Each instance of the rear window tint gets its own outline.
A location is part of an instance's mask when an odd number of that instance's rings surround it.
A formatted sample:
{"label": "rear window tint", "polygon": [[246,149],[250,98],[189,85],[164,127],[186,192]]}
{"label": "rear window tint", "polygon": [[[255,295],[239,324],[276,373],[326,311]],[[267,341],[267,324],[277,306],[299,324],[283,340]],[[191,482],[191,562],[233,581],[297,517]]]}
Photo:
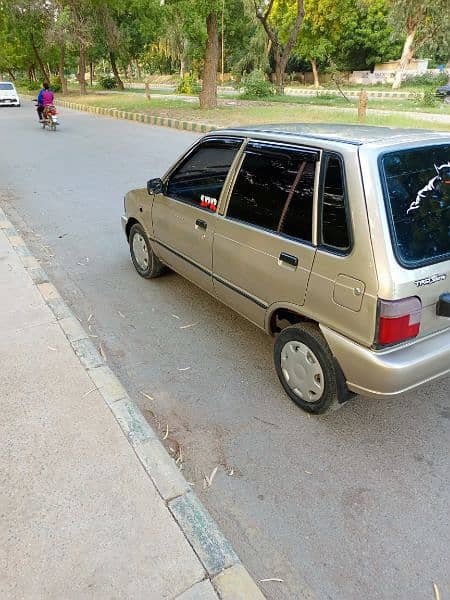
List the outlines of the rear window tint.
{"label": "rear window tint", "polygon": [[12,84],[10,83],[0,83],[0,90],[12,90],[14,89]]}
{"label": "rear window tint", "polygon": [[384,155],[382,159],[382,170],[384,178],[386,200],[393,227],[393,242],[399,262],[407,267],[414,267],[450,258],[450,145],[440,145],[393,152]]}

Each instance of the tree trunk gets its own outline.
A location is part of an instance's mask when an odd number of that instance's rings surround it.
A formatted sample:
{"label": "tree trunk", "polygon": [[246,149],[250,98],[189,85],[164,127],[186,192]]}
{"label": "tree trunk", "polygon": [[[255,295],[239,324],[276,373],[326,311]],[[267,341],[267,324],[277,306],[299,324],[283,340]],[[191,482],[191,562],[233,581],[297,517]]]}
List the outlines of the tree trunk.
{"label": "tree trunk", "polygon": [[209,13],[206,20],[207,30],[207,38],[204,69],[202,87],[199,98],[201,108],[217,108],[217,73],[219,53],[219,45],[217,23],[217,15],[214,13]]}
{"label": "tree trunk", "polygon": [[7,69],[7,71],[11,79],[11,81],[15,81],[16,79],[14,74],[11,69]]}
{"label": "tree trunk", "polygon": [[417,28],[417,26],[413,26],[413,27],[409,29],[403,48],[402,54],[399,65],[396,71],[392,89],[399,89],[401,85],[403,76],[413,56],[413,47],[412,47]]}
{"label": "tree trunk", "polygon": [[61,82],[62,94],[68,94],[67,80],[65,76],[65,47],[64,43],[60,43],[60,51],[58,67],[59,77]]}
{"label": "tree trunk", "polygon": [[85,76],[86,72],[86,49],[83,44],[80,44],[79,53],[79,67],[77,77],[80,87],[80,95],[86,95],[87,93]]}
{"label": "tree trunk", "polygon": [[136,67],[137,77],[140,82],[142,78],[141,67],[138,60],[137,62],[136,60]]}
{"label": "tree trunk", "polygon": [[187,69],[187,60],[188,40],[184,38],[183,42],[183,46],[182,51],[180,57],[180,77],[181,81],[183,79]]}
{"label": "tree trunk", "polygon": [[318,76],[317,64],[316,59],[311,59],[311,63],[314,81],[314,88],[318,89],[320,87],[319,74]]}
{"label": "tree trunk", "polygon": [[124,89],[124,85],[119,73],[116,62],[115,56],[112,50],[109,54],[111,65],[111,66],[114,76],[116,82],[117,88],[123,91]]}
{"label": "tree trunk", "polygon": [[41,57],[35,44],[34,37],[32,33],[31,36],[31,43],[33,51],[45,82],[49,83],[50,82],[50,78]]}
{"label": "tree trunk", "polygon": [[93,63],[91,60],[89,63],[89,82],[91,87],[93,86],[94,74]]}
{"label": "tree trunk", "polygon": [[281,47],[274,45],[275,74],[275,85],[277,94],[284,95],[285,73],[287,62],[287,57],[284,56],[284,52],[282,52]]}

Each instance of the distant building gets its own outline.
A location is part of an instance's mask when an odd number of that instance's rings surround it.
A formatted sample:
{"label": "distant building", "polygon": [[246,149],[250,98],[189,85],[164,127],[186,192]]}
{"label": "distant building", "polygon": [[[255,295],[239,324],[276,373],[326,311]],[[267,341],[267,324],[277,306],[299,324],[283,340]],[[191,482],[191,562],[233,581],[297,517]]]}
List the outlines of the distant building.
{"label": "distant building", "polygon": [[[375,65],[373,72],[369,71],[354,71],[350,77],[350,83],[357,84],[363,84],[392,83],[393,80],[400,61],[397,60]],[[404,74],[404,78],[423,74],[429,72],[439,72],[438,69],[429,70],[428,66],[430,59],[412,59]]]}

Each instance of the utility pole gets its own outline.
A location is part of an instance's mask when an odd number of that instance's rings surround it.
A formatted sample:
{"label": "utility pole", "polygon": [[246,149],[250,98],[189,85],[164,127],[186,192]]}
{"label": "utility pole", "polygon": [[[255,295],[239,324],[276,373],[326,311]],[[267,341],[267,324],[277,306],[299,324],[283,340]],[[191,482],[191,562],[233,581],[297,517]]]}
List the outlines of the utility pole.
{"label": "utility pole", "polygon": [[222,11],[221,32],[221,83],[223,87],[224,81],[224,16],[225,0],[222,0]]}

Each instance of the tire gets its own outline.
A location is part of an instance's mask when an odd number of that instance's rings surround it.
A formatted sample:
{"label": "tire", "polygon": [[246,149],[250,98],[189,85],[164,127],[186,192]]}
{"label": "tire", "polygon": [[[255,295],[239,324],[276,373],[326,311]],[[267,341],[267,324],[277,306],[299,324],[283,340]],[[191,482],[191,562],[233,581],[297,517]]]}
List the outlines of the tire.
{"label": "tire", "polygon": [[133,263],[136,270],[140,276],[146,279],[150,279],[158,277],[164,272],[164,266],[154,253],[152,249],[144,228],[140,224],[136,223],[131,227],[129,238],[130,252]]}
{"label": "tire", "polygon": [[[274,359],[276,371],[282,385],[288,396],[301,408],[308,413],[317,414],[322,414],[339,409],[350,394],[346,389],[344,377],[317,325],[307,323],[287,327],[278,334],[274,346]],[[298,352],[298,359],[294,356]]]}

